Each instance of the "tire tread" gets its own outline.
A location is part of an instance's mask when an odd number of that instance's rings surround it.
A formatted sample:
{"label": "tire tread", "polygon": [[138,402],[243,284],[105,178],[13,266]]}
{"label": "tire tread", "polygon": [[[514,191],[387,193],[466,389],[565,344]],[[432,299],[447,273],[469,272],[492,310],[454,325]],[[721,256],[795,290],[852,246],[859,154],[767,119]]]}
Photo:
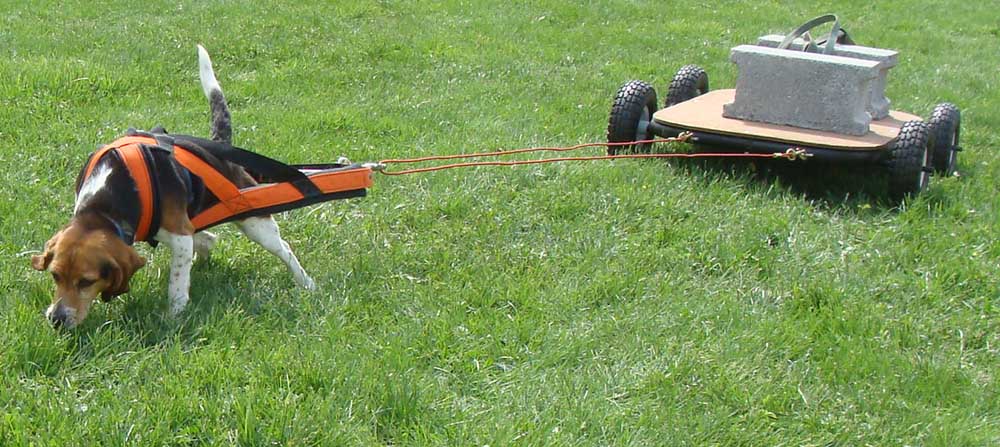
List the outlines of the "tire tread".
{"label": "tire tread", "polygon": [[[613,143],[635,141],[646,137],[636,135],[636,128],[644,108],[648,109],[651,117],[656,108],[656,93],[651,85],[641,80],[633,80],[628,82],[617,92],[612,105],[607,132],[607,141]],[[626,146],[608,147],[608,155],[614,155],[618,153],[644,149],[632,145]]]}

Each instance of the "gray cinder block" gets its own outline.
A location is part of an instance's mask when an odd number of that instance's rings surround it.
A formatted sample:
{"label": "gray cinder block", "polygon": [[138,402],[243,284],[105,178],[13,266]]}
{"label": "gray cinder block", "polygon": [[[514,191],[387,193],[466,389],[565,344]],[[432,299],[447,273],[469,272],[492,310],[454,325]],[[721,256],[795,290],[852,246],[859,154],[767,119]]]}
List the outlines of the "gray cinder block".
{"label": "gray cinder block", "polygon": [[[879,76],[872,85],[869,109],[872,118],[878,120],[888,116],[890,109],[890,101],[885,94],[888,71],[898,64],[898,51],[863,46],[835,44],[832,55],[850,57],[879,62]],[[759,38],[757,45],[774,48],[778,46],[785,37],[781,35],[767,35]],[[795,39],[789,49],[802,51],[806,43],[804,39]]]}
{"label": "gray cinder block", "polygon": [[868,112],[872,87],[879,74],[879,62],[861,59],[750,45],[741,45],[732,49],[731,59],[739,68],[734,103],[724,105],[723,116],[733,118],[855,135],[866,135],[872,117]]}

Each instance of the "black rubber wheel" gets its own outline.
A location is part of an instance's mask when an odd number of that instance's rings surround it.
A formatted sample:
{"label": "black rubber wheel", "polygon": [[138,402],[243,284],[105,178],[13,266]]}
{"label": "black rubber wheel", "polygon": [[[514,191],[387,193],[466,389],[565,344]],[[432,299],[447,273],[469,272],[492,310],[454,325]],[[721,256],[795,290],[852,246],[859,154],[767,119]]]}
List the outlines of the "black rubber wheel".
{"label": "black rubber wheel", "polygon": [[[614,99],[610,114],[607,132],[607,139],[609,143],[631,142],[652,139],[652,135],[648,132],[647,127],[657,109],[657,102],[656,93],[652,86],[643,81],[633,80],[628,82],[619,90]],[[609,146],[606,152],[610,155],[632,152],[649,152],[651,144],[639,144],[637,145]]]}
{"label": "black rubber wheel", "polygon": [[928,124],[921,121],[909,121],[903,124],[899,134],[893,141],[889,143],[886,166],[888,172],[889,192],[893,199],[900,199],[919,193],[927,187],[930,178],[932,154],[931,149],[932,138]]}
{"label": "black rubber wheel", "polygon": [[669,86],[667,95],[664,107],[668,107],[691,99],[706,93],[709,91],[709,82],[707,74],[703,69],[696,65],[686,65],[679,70],[674,77]]}
{"label": "black rubber wheel", "polygon": [[934,142],[932,147],[933,157],[933,165],[935,173],[942,175],[950,175],[954,172],[957,161],[957,153],[961,150],[959,145],[961,117],[958,107],[950,103],[943,103],[936,106],[928,122],[929,130]]}

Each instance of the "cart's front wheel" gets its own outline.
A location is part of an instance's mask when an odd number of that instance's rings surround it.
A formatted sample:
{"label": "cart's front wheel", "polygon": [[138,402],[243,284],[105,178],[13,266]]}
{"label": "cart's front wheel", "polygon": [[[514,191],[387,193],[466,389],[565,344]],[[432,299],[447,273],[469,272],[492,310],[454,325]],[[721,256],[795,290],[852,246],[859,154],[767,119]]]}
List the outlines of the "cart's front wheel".
{"label": "cart's front wheel", "polygon": [[936,106],[928,122],[930,132],[934,141],[932,149],[933,155],[933,164],[935,173],[943,175],[949,175],[954,172],[957,159],[957,153],[960,149],[959,145],[961,117],[959,109],[952,103],[943,103]]}
{"label": "cart's front wheel", "polygon": [[[609,143],[621,143],[646,140],[652,139],[652,135],[647,129],[657,108],[656,93],[652,86],[645,82],[638,80],[633,80],[625,84],[615,96],[610,115],[607,133],[607,139]],[[651,144],[635,144],[633,145],[609,146],[607,151],[609,155],[631,152],[649,152]]]}
{"label": "cart's front wheel", "polygon": [[689,100],[706,93],[709,91],[709,82],[707,74],[703,69],[696,65],[686,65],[677,72],[670,84],[665,102],[664,107],[669,107],[682,102]]}
{"label": "cart's front wheel", "polygon": [[932,168],[931,164],[932,158],[931,144],[932,140],[928,124],[921,121],[910,121],[903,124],[899,134],[893,141],[889,143],[886,165],[889,179],[889,193],[895,199],[901,199],[907,196],[916,194],[924,190],[928,185]]}

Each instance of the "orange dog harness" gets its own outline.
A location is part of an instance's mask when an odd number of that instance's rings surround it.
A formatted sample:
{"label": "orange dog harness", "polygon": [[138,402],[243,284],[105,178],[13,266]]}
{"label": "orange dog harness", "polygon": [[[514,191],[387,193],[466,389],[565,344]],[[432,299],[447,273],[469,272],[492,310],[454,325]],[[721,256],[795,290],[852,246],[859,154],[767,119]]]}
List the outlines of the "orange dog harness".
{"label": "orange dog harness", "polygon": [[[267,215],[326,201],[364,196],[368,187],[372,186],[372,170],[368,167],[357,165],[327,164],[309,165],[288,165],[260,155],[222,143],[188,136],[151,134],[132,131],[128,134],[97,150],[90,158],[83,173],[83,179],[89,178],[100,159],[110,152],[115,152],[124,164],[136,185],[141,213],[134,235],[134,241],[150,241],[158,229],[158,188],[155,172],[151,172],[152,161],[151,150],[166,150],[172,152],[174,159],[193,176],[197,177],[219,201],[189,218],[197,231],[230,221],[261,215]],[[193,151],[184,146],[195,144],[221,160],[229,161],[244,167],[251,176],[265,182],[257,185],[241,189]]]}

